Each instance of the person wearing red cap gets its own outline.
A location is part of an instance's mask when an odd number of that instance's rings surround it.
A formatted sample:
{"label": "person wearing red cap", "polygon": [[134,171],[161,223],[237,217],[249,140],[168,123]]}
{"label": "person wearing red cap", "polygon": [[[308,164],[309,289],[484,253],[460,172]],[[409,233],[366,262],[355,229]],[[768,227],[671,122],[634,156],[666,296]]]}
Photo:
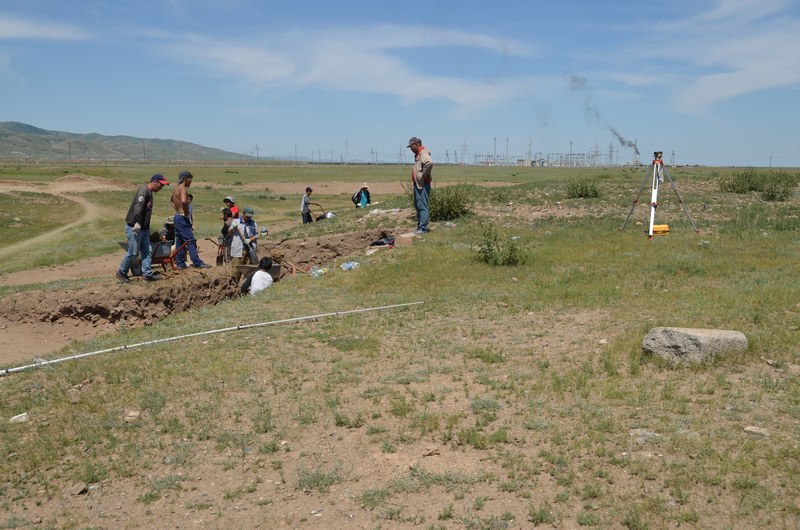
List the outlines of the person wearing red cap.
{"label": "person wearing red cap", "polygon": [[141,254],[141,271],[146,281],[156,281],[160,279],[159,275],[154,273],[151,268],[152,258],[152,253],[149,230],[153,206],[153,194],[161,190],[165,186],[170,184],[161,174],[154,174],[148,183],[139,187],[133,199],[126,217],[125,233],[128,243],[127,252],[114,276],[122,283],[130,283],[128,274],[137,257]]}

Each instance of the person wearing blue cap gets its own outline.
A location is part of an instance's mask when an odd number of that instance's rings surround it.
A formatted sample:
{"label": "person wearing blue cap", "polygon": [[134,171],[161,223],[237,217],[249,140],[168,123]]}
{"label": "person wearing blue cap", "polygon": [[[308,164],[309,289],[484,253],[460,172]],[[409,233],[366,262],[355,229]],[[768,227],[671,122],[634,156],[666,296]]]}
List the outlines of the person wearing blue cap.
{"label": "person wearing blue cap", "polygon": [[175,213],[174,219],[175,233],[175,246],[178,251],[175,257],[175,266],[179,269],[183,270],[187,269],[186,256],[186,247],[188,251],[193,267],[203,269],[211,267],[198,256],[196,239],[193,232],[188,190],[193,180],[193,174],[188,171],[182,171],[178,178],[178,185],[173,192],[171,200]]}
{"label": "person wearing blue cap", "polygon": [[149,231],[153,205],[153,194],[161,190],[165,186],[170,184],[161,174],[154,174],[148,183],[138,188],[127,213],[126,220],[125,232],[128,243],[127,251],[115,275],[118,280],[123,283],[130,283],[130,278],[128,274],[134,264],[137,257],[141,255],[141,271],[145,281],[155,281],[160,280],[160,276],[152,271],[151,265],[152,261],[152,251]]}

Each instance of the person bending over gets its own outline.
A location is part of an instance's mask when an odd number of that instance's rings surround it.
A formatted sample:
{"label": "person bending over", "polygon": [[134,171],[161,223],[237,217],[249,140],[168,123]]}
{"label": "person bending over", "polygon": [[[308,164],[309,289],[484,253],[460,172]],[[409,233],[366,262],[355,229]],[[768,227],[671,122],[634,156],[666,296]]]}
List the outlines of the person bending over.
{"label": "person bending over", "polygon": [[371,200],[370,193],[368,189],[368,185],[364,183],[360,190],[355,193],[351,198],[352,202],[354,203],[357,208],[363,208],[371,204]]}

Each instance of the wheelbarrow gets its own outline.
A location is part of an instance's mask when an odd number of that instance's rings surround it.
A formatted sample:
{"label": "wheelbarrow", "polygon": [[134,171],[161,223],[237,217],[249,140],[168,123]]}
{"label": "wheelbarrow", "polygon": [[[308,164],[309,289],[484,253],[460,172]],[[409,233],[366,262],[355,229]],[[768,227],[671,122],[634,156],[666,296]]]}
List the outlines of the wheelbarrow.
{"label": "wheelbarrow", "polygon": [[[258,265],[244,264],[238,264],[234,267],[238,272],[245,276],[252,272],[258,271],[259,267]],[[268,271],[272,278],[276,282],[284,276],[281,272],[282,267],[280,263],[273,263],[272,268]]]}
{"label": "wheelbarrow", "polygon": [[338,216],[334,213],[330,211],[325,211],[321,206],[317,205],[322,213],[314,219],[317,221],[321,221],[327,219],[332,219],[337,217]]}
{"label": "wheelbarrow", "polygon": [[[180,247],[173,249],[174,240],[161,241],[151,242],[151,266],[161,265],[166,272],[168,264],[174,271],[176,268],[174,258],[178,252],[185,248],[189,242],[184,242]],[[141,264],[141,256],[138,254],[131,264],[131,271],[132,275],[137,277],[142,275]],[[118,242],[119,245],[126,253],[128,248],[128,242]]]}

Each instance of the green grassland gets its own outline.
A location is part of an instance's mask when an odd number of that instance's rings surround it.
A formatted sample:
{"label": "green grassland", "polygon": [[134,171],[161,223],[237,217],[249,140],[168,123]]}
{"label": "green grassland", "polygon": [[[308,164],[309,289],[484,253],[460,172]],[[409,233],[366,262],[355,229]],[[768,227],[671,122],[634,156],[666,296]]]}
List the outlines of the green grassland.
{"label": "green grassland", "polygon": [[[423,305],[198,337],[56,365],[5,377],[0,384],[0,524],[24,526],[65,495],[64,489],[79,480],[112,491],[116,483],[134,484],[138,495],[127,502],[150,507],[152,515],[139,523],[157,525],[172,512],[214,513],[218,523],[246,508],[252,520],[271,520],[295,527],[311,526],[308,505],[351,513],[366,527],[491,528],[542,526],[620,528],[795,528],[800,518],[800,327],[800,198],[766,202],[756,193],[723,193],[716,182],[737,169],[675,168],[671,172],[701,233],[696,235],[669,185],[663,185],[657,221],[670,223],[671,234],[649,241],[643,233],[647,207],[639,205],[626,231],[619,231],[648,168],[580,170],[436,167],[436,180],[463,183],[474,211],[448,225],[442,222],[412,247],[352,257],[362,264],[356,271],[343,271],[334,264],[319,278],[301,275],[276,283],[265,296],[238,299],[170,317],[152,325],[74,344],[60,353],[69,354],[250,323],[417,301]],[[270,222],[296,219],[300,194],[280,198],[269,191],[270,182],[397,181],[408,175],[406,167],[204,168],[194,200],[199,234],[216,234],[220,189],[205,193],[203,181],[228,186],[263,183],[263,192],[238,193]],[[736,329],[747,334],[749,352],[692,369],[675,369],[642,354],[642,336],[654,326]],[[92,230],[68,235],[53,251],[67,261],[113,250],[106,231],[116,231],[122,214]],[[518,266],[490,266],[476,258],[483,225],[523,249],[526,259]],[[333,222],[289,228],[276,238],[356,230],[361,212],[347,206],[348,196],[316,197],[342,214]],[[198,465],[212,461],[216,479],[236,477],[241,487],[211,492],[211,500],[191,500]],[[58,512],[43,521],[59,528],[99,525],[86,511]],[[90,201],[123,212],[130,194],[86,192]],[[414,462],[391,476],[368,467],[391,455]],[[593,184],[597,198],[570,198],[567,188],[575,179]],[[142,174],[129,168],[107,168],[102,176],[138,183]],[[58,175],[23,168],[9,177],[45,181]],[[434,447],[442,455],[445,470],[428,467],[422,455]],[[380,197],[382,205],[410,207],[409,197]],[[124,423],[122,411],[132,408],[144,411],[139,422]],[[4,420],[27,411],[33,420],[16,426]],[[744,432],[747,425],[767,429],[765,438]],[[483,182],[509,182],[505,187],[480,186]],[[100,175],[96,168],[65,170]],[[68,397],[83,382],[78,402]],[[3,208],[16,202],[0,193]],[[327,519],[332,528],[347,521]]]}

